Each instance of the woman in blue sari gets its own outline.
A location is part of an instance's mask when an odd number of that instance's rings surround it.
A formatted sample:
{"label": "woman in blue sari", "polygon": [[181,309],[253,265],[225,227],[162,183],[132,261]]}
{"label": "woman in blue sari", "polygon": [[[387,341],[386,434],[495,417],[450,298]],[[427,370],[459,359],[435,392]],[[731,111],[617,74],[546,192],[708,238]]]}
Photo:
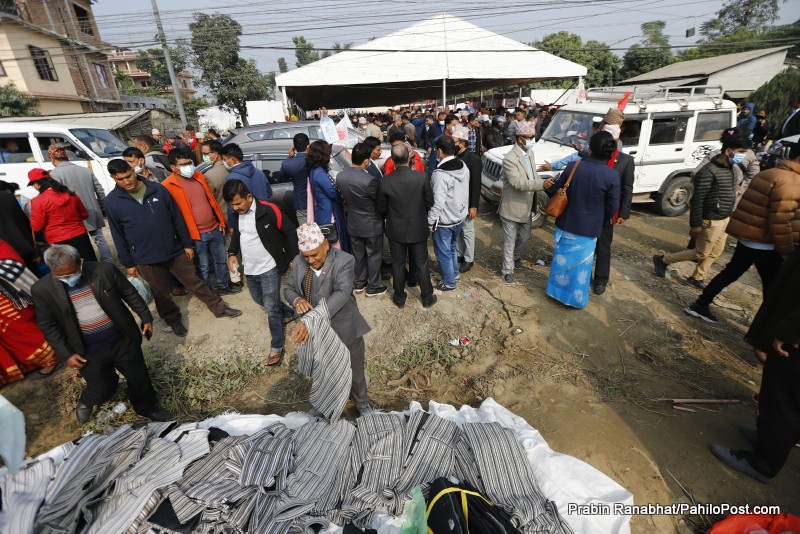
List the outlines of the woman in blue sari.
{"label": "woman in blue sari", "polygon": [[350,253],[349,242],[346,229],[346,222],[343,207],[343,200],[336,186],[334,178],[330,174],[331,145],[323,140],[317,140],[310,144],[306,164],[309,169],[309,180],[311,188],[314,206],[314,220],[318,225],[329,224],[335,221],[339,240],[339,248],[346,252]]}
{"label": "woman in blue sari", "polygon": [[620,178],[618,172],[607,165],[618,147],[611,133],[600,131],[591,137],[589,145],[589,156],[583,160],[568,164],[553,186],[554,191],[564,186],[574,166],[578,166],[567,190],[568,202],[564,212],[556,219],[555,248],[546,291],[549,296],[566,305],[580,309],[587,306],[596,242],[604,226],[609,224],[620,203]]}

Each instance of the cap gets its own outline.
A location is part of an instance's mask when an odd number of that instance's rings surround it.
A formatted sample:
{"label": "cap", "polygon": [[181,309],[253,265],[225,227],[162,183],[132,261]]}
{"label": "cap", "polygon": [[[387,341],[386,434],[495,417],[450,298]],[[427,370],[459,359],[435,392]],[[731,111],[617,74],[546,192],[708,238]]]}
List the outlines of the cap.
{"label": "cap", "polygon": [[452,133],[452,137],[456,139],[467,141],[469,138],[469,132],[467,128],[461,125],[457,125]]}
{"label": "cap", "polygon": [[503,116],[501,115],[497,117],[498,122],[501,122],[505,123],[506,122],[506,118]]}
{"label": "cap", "polygon": [[302,252],[308,252],[317,248],[324,242],[325,238],[319,226],[315,223],[306,223],[297,228],[297,233],[299,250]]}
{"label": "cap", "polygon": [[599,123],[603,121],[603,118],[599,116],[594,116],[592,120],[593,123]]}
{"label": "cap", "polygon": [[534,135],[536,134],[536,130],[532,122],[524,121],[518,121],[516,124],[516,136]]}
{"label": "cap", "polygon": [[480,115],[480,121],[485,122],[491,122],[491,117],[490,119],[489,115],[483,114],[484,115]]}
{"label": "cap", "polygon": [[623,125],[624,120],[624,113],[617,108],[610,108],[603,118],[603,121],[607,124]]}
{"label": "cap", "polygon": [[40,168],[34,168],[29,171],[28,174],[29,181],[28,186],[35,182],[43,179],[50,178],[50,174],[47,170]]}
{"label": "cap", "polygon": [[153,128],[151,131],[151,135],[153,136],[157,136],[161,135],[160,131],[156,128]]}
{"label": "cap", "polygon": [[62,160],[67,160],[66,150],[64,146],[54,144],[48,147],[48,155],[51,159]]}

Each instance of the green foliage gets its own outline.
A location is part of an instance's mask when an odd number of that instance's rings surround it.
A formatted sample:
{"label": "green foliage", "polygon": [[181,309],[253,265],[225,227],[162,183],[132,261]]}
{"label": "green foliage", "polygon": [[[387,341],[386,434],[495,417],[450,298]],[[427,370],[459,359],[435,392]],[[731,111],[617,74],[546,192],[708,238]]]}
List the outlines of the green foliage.
{"label": "green foliage", "polygon": [[[561,31],[557,33],[546,35],[540,42],[530,43],[530,45],[553,54],[564,59],[583,65],[587,67],[587,75],[584,82],[587,87],[613,85],[619,78],[620,59],[612,53],[607,44],[594,40],[587,41],[584,45],[580,36],[566,31]],[[574,80],[555,80],[536,85],[540,88],[558,88],[565,89],[574,86]]]}
{"label": "green foliage", "polygon": [[676,55],[676,60],[681,61],[691,60],[747,51],[780,46],[784,44],[794,46],[789,51],[790,56],[800,54],[800,21],[790,24],[771,27],[763,31],[752,30],[748,28],[740,28],[727,35],[714,39],[699,42],[697,47],[681,51]]}
{"label": "green foliage", "polygon": [[[196,11],[193,15],[194,20],[189,26],[192,36],[190,41],[192,61],[195,67],[202,72],[201,85],[208,88],[220,107],[231,109],[238,113],[244,125],[248,124],[246,104],[247,100],[264,100],[274,98],[274,73],[262,74],[258,69],[254,60],[247,60],[239,56],[242,27],[237,21],[226,15],[218,14],[210,15]],[[210,35],[215,37],[209,40]]]}
{"label": "green foliage", "polygon": [[348,49],[352,48],[354,42],[343,42],[345,43],[334,42],[332,51],[328,50],[321,53],[319,58],[324,58]]}
{"label": "green foliage", "polygon": [[[138,50],[138,57],[135,62],[137,69],[150,73],[149,85],[159,92],[163,92],[172,86],[162,47],[144,50]],[[187,69],[188,53],[185,47],[180,46],[176,47],[170,47],[170,55],[175,73],[183,71]]]}
{"label": "green foliage", "polygon": [[725,37],[740,30],[745,30],[756,33],[761,32],[763,28],[778,20],[779,0],[727,0],[717,13],[717,17],[706,22],[701,25],[700,32],[706,39],[713,40]]}
{"label": "green foliage", "polygon": [[[198,120],[197,112],[201,109],[211,107],[213,104],[203,97],[198,98],[190,97],[183,97],[183,103],[184,111],[188,122],[192,124],[197,124]],[[171,101],[170,110],[177,115],[177,106],[174,97],[170,99]]]}
{"label": "green foliage", "polygon": [[0,85],[0,117],[22,117],[37,116],[40,114],[38,110],[38,102],[32,98],[19,91],[13,83],[5,85]]}
{"label": "green foliage", "polygon": [[624,80],[671,64],[675,60],[669,47],[669,37],[664,34],[665,22],[661,21],[652,21],[642,24],[641,29],[643,36],[642,43],[631,46],[625,54],[622,61],[621,75]]}
{"label": "green foliage", "polygon": [[279,59],[278,57],[278,63],[279,71],[280,73],[284,73],[288,72],[289,69],[285,58],[284,57],[280,57]]}
{"label": "green foliage", "polygon": [[800,69],[789,69],[778,74],[769,82],[758,89],[751,95],[750,100],[755,104],[756,110],[765,109],[768,114],[768,120],[771,126],[771,135],[777,136],[784,121],[792,113],[794,101],[800,93]]}
{"label": "green foliage", "polygon": [[295,47],[296,65],[298,68],[316,61],[320,60],[320,55],[314,48],[313,43],[307,42],[303,36],[291,37]]}
{"label": "green foliage", "polygon": [[153,86],[146,88],[136,86],[131,76],[117,69],[114,70],[114,80],[121,95],[131,96],[161,97],[161,92],[158,88]]}

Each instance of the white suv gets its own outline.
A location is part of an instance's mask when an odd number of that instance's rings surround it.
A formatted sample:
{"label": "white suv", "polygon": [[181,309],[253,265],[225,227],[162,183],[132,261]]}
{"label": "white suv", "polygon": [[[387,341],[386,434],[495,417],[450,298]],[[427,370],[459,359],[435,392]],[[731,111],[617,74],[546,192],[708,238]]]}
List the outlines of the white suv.
{"label": "white suv", "polygon": [[[632,92],[625,111],[625,120],[621,137],[623,151],[635,158],[634,202],[655,201],[660,212],[668,216],[677,216],[687,211],[692,192],[691,171],[709,152],[721,147],[720,138],[723,130],[736,125],[736,104],[722,99],[723,91],[720,86],[660,87],[629,87],[598,88],[587,91],[587,103],[566,105],[559,109],[533,150],[537,166],[547,161],[552,163],[575,152],[573,143],[586,140],[590,134],[593,117],[602,116],[621,99],[626,91]],[[511,147],[505,146],[486,151],[483,158],[482,194],[486,201],[498,203],[502,192],[502,160]],[[544,177],[554,177],[561,173],[559,169],[540,173]],[[547,198],[537,198],[537,203],[541,206]]]}

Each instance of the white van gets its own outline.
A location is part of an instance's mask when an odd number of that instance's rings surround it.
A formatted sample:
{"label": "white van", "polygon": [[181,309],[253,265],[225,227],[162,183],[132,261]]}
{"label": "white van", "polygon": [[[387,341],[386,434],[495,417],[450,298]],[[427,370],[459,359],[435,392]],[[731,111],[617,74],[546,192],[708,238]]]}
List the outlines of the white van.
{"label": "white van", "polygon": [[85,166],[91,169],[107,193],[111,191],[115,185],[107,170],[109,160],[121,156],[127,145],[108,130],[71,124],[61,124],[45,122],[0,122],[0,180],[20,184],[21,194],[31,198],[36,196],[36,191],[28,185],[28,172],[35,167],[51,170],[53,166],[49,159],[48,151],[49,145],[58,144],[64,146],[70,161],[77,165]]}
{"label": "white van", "polygon": [[[533,150],[537,166],[547,161],[552,163],[575,152],[573,143],[586,141],[590,134],[593,117],[601,117],[623,97],[626,91],[630,91],[621,138],[623,150],[635,159],[634,202],[655,201],[658,210],[664,215],[675,216],[687,212],[692,192],[691,171],[708,153],[721,147],[720,139],[722,131],[736,125],[736,104],[722,99],[723,89],[719,86],[664,87],[650,88],[620,87],[589,89],[586,103],[566,105],[559,109]],[[499,202],[502,191],[502,159],[512,146],[504,146],[487,151],[483,157],[482,194],[488,202]],[[560,169],[539,173],[544,177],[558,176]],[[538,203],[547,202],[546,197]]]}

